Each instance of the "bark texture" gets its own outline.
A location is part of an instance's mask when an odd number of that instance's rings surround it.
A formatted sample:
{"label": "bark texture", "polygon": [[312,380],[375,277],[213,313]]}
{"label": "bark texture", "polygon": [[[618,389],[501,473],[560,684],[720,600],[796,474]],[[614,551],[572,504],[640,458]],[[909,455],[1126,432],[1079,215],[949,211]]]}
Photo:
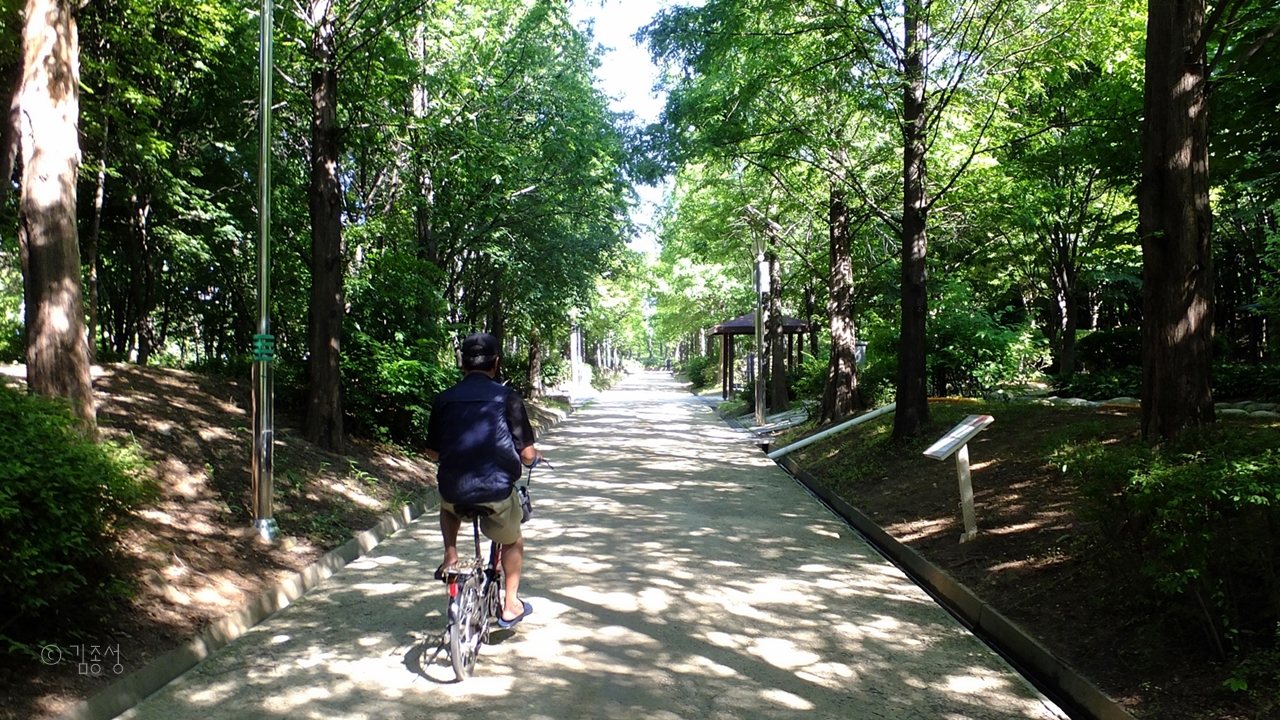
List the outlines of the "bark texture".
{"label": "bark texture", "polygon": [[832,422],[853,414],[859,403],[857,388],[855,334],[852,311],[853,276],[850,243],[850,216],[844,193],[833,186],[829,201],[829,230],[830,268],[828,280],[829,289],[827,307],[831,325],[831,349],[821,408],[820,421],[825,423]]}
{"label": "bark texture", "polygon": [[1149,0],[1144,97],[1143,173],[1139,193],[1139,227],[1143,252],[1143,351],[1142,426],[1144,438],[1151,442],[1176,438],[1185,427],[1211,424],[1215,418],[1210,382],[1211,374],[1214,303],[1209,194],[1207,123],[1207,92],[1204,0]]}
{"label": "bark texture", "polygon": [[96,437],[96,416],[85,327],[79,247],[76,220],[76,185],[79,163],[78,124],[78,44],[72,3],[62,0],[28,0],[24,36],[24,71],[20,96],[20,128],[23,171],[18,235],[24,280],[28,345],[26,354],[29,389],[34,393],[69,399],[85,433]]}
{"label": "bark texture", "polygon": [[337,125],[337,77],[334,17],[331,0],[313,0],[310,7],[314,31],[312,43],[313,69],[311,76],[312,115],[311,132],[310,214],[312,249],[310,302],[309,395],[306,430],[309,441],[331,450],[341,450],[343,442],[343,419],[339,362],[345,309],[343,286],[344,255],[342,246],[341,191],[338,166],[339,136]]}
{"label": "bark texture", "polygon": [[926,382],[926,328],[927,302],[926,273],[926,212],[928,204],[926,187],[925,146],[927,123],[924,70],[918,34],[920,9],[917,3],[908,2],[904,16],[904,65],[903,126],[904,142],[903,165],[904,203],[902,222],[901,320],[898,353],[894,437],[918,437],[930,420]]}
{"label": "bark texture", "polygon": [[781,301],[781,267],[776,246],[771,246],[766,254],[770,277],[770,291],[768,301],[767,332],[767,344],[770,360],[769,408],[775,413],[784,412],[790,409],[786,371],[787,367],[787,354],[785,350]]}

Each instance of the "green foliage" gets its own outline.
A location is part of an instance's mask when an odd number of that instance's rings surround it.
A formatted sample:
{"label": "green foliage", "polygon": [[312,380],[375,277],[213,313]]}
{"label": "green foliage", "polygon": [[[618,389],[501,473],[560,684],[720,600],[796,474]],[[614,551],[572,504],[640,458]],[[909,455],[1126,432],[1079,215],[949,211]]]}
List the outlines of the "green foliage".
{"label": "green foliage", "polygon": [[[788,383],[793,395],[798,398],[820,399],[824,391],[829,361],[824,357],[815,357],[807,352],[802,355],[802,362],[789,374]],[[861,390],[861,376],[859,382]]]}
{"label": "green foliage", "polygon": [[1139,569],[1153,595],[1168,603],[1172,611],[1198,624],[1220,653],[1243,642],[1242,632],[1252,633],[1275,627],[1280,618],[1280,561],[1272,551],[1280,542],[1280,452],[1280,435],[1273,426],[1227,425],[1212,433],[1190,433],[1176,444],[1152,450],[1137,438],[1107,446],[1095,439],[1063,445],[1050,458],[1079,480],[1090,514],[1132,560],[1127,566]]}
{"label": "green foliage", "polygon": [[1072,374],[1054,378],[1053,383],[1056,392],[1059,396],[1101,401],[1119,397],[1137,397],[1141,394],[1142,371],[1140,367],[1130,366],[1114,370]]}
{"label": "green foliage", "polygon": [[[1215,400],[1224,401],[1240,400],[1265,401],[1280,401],[1280,365],[1268,364],[1253,365],[1238,363],[1219,363],[1214,366],[1212,384]],[[1053,384],[1057,394],[1064,397],[1076,397],[1091,400],[1106,400],[1120,396],[1139,397],[1141,392],[1142,370],[1140,366],[1129,366],[1116,369],[1074,374],[1055,378]]]}
{"label": "green foliage", "polygon": [[1280,364],[1264,364],[1254,365],[1235,363],[1221,363],[1215,365],[1212,384],[1215,400],[1225,400],[1280,401]]}
{"label": "green foliage", "polygon": [[147,497],[149,489],[143,478],[144,466],[136,450],[108,442],[97,444],[83,437],[77,430],[70,409],[62,402],[24,394],[10,387],[0,386],[0,618],[0,632],[19,643],[50,639],[48,621],[59,619],[59,632],[71,631],[76,622],[112,603],[125,589],[111,572],[115,538],[135,507]]}
{"label": "green foliage", "polygon": [[1009,325],[1001,323],[995,314],[982,307],[967,286],[953,282],[944,284],[937,300],[933,302],[934,315],[927,327],[929,356],[927,364],[935,395],[962,394],[977,395],[1001,383],[1022,380],[1034,373],[1047,362],[1047,349],[1040,335],[1027,324]]}
{"label": "green foliage", "polygon": [[1076,342],[1076,357],[1082,368],[1087,372],[1120,370],[1129,366],[1141,366],[1142,340],[1142,330],[1137,327],[1120,327],[1116,328],[1096,330],[1086,334],[1082,333]]}
{"label": "green foliage", "polygon": [[[532,389],[529,385],[528,355],[510,355],[503,358],[500,364],[501,381],[510,383],[524,398],[532,398]],[[543,356],[541,367],[542,387],[548,389],[567,382],[571,377],[572,370],[569,361],[558,356]]]}
{"label": "green foliage", "polygon": [[439,392],[453,384],[459,377],[446,336],[446,327],[441,321],[447,311],[432,279],[439,276],[433,265],[408,255],[392,252],[373,257],[349,283],[348,294],[351,306],[345,330],[346,339],[341,364],[346,408],[356,421],[356,429],[385,440],[414,444],[425,440],[432,401]]}
{"label": "green foliage", "polygon": [[715,384],[719,369],[715,358],[704,356],[692,356],[678,368],[678,372],[686,378],[691,384],[692,389],[697,390]]}
{"label": "green foliage", "polygon": [[15,363],[24,361],[25,347],[25,322],[21,311],[22,307],[24,287],[17,260],[12,253],[0,247],[0,362]]}

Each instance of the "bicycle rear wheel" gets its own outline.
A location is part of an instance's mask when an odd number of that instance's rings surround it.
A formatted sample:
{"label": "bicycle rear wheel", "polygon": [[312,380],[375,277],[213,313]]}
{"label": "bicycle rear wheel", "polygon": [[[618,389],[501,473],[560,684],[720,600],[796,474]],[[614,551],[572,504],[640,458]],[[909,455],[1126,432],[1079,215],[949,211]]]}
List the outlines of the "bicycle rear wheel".
{"label": "bicycle rear wheel", "polygon": [[463,680],[472,674],[488,624],[487,609],[481,594],[480,573],[474,573],[464,581],[450,605],[449,641],[451,661],[458,679]]}

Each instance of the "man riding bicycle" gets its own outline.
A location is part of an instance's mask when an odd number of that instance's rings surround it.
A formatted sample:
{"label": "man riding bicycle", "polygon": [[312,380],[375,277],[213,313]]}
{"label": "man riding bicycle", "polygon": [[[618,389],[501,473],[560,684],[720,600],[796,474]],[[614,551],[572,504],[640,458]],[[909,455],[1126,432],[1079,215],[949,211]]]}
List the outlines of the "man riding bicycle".
{"label": "man riding bicycle", "polygon": [[453,510],[461,506],[479,506],[491,512],[479,519],[482,533],[502,546],[502,567],[505,577],[505,606],[497,623],[503,628],[513,627],[533,610],[518,594],[524,547],[520,524],[522,516],[520,498],[514,484],[521,476],[521,468],[534,466],[541,458],[534,444],[534,435],[521,397],[515,390],[494,380],[498,369],[500,345],[496,337],[486,332],[468,335],[462,342],[463,379],[436,398],[429,423],[425,450],[428,457],[438,462],[437,479],[442,502],[440,524],[445,546],[444,561],[435,575],[443,578],[444,570],[458,563],[457,538],[462,521]]}

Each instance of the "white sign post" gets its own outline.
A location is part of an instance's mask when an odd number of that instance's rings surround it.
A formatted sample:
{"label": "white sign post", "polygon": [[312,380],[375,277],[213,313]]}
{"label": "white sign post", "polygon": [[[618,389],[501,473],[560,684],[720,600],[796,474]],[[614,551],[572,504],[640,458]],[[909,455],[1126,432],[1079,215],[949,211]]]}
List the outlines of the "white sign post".
{"label": "white sign post", "polygon": [[977,531],[967,443],[995,420],[990,415],[971,415],[952,429],[949,433],[924,451],[925,456],[938,460],[943,460],[954,453],[956,457],[956,461],[964,526],[964,531],[959,542],[964,543],[976,537]]}

